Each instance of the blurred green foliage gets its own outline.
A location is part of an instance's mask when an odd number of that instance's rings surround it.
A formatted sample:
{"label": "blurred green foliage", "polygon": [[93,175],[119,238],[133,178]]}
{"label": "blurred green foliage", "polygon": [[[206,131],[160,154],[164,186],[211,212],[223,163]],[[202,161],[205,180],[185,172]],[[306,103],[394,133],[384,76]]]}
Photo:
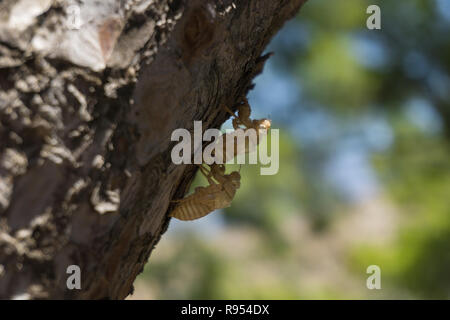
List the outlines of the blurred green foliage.
{"label": "blurred green foliage", "polygon": [[378,261],[378,265],[384,270],[385,283],[405,289],[421,298],[446,299],[450,298],[450,153],[446,141],[437,137],[432,140],[409,123],[404,122],[402,118],[396,118],[393,125],[397,128],[396,143],[388,153],[374,158],[374,164],[378,168],[391,196],[402,208],[402,226],[395,241],[388,245],[375,247],[363,246],[355,250],[353,258],[355,265],[364,265],[371,261]]}
{"label": "blurred green foliage", "polygon": [[[308,0],[296,19],[287,24],[271,43],[269,50],[275,52],[249,98],[256,116],[270,112],[274,128],[280,128],[280,163],[278,175],[261,177],[258,165],[241,166],[241,186],[231,207],[204,218],[205,224],[186,223],[193,228],[174,228],[163,238],[141,278],[151,289],[155,298],[172,299],[192,298],[245,299],[450,298],[450,40],[450,3],[445,0],[346,0],[340,1]],[[381,266],[382,290],[367,290],[366,285],[366,267],[373,264]],[[366,29],[366,7],[375,3],[381,7],[382,30]],[[207,183],[203,178],[198,178],[193,186]],[[239,170],[239,166],[228,166],[228,170]],[[205,236],[204,229],[214,230]]]}

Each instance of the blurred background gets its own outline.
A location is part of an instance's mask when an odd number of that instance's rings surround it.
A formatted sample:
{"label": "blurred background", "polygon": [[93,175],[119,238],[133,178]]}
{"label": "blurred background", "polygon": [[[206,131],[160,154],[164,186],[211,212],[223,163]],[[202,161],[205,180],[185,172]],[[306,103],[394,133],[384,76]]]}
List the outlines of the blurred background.
{"label": "blurred background", "polygon": [[[276,176],[260,176],[259,165],[243,165],[241,186],[231,207],[196,221],[184,222],[172,219],[168,231],[162,238],[145,269],[135,282],[135,292],[131,299],[337,299],[450,298],[450,0],[347,0],[343,1],[309,0],[296,18],[287,23],[266,49],[275,53],[255,82],[255,89],[248,94],[254,118],[270,117],[273,128],[280,128],[280,169]],[[368,30],[366,9],[372,3],[381,7],[381,30]],[[368,265],[378,265],[381,270],[381,290],[368,290],[366,285]],[[207,184],[200,176],[193,185]],[[223,128],[232,127],[229,122]]]}

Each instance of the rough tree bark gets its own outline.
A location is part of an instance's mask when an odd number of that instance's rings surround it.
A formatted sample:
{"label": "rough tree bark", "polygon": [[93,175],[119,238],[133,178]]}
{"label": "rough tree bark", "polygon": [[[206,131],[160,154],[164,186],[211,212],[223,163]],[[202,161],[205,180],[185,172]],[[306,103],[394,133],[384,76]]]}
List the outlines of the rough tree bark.
{"label": "rough tree bark", "polygon": [[[195,173],[195,166],[175,165],[170,160],[171,132],[176,128],[193,129],[193,120],[203,120],[203,129],[220,126],[227,117],[220,105],[233,106],[251,87],[252,78],[260,72],[267,57],[261,55],[269,40],[285,21],[293,16],[305,0],[216,0],[104,0],[3,0],[0,7],[0,298],[99,298],[122,299],[132,292],[132,285],[169,223],[170,200],[182,197]],[[68,290],[66,286],[68,265],[80,265],[82,290]]]}

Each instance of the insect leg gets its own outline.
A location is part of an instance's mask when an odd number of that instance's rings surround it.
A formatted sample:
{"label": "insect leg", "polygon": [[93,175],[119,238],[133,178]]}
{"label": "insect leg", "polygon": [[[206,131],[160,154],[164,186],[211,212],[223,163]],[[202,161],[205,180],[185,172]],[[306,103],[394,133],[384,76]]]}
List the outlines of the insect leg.
{"label": "insect leg", "polygon": [[200,172],[204,175],[210,184],[211,185],[212,185],[216,184],[214,180],[212,178],[212,172],[208,172],[208,170],[202,165],[198,165],[199,167]]}
{"label": "insect leg", "polygon": [[237,118],[237,115],[230,109],[225,105],[223,105],[223,107],[225,110],[226,111],[236,118]]}

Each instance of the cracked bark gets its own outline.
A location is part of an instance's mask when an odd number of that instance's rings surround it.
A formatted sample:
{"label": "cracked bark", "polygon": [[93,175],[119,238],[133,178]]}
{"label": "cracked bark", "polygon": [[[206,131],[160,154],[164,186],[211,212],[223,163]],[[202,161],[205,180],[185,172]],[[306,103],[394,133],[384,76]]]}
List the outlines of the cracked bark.
{"label": "cracked bark", "polygon": [[[305,0],[214,1],[146,0],[71,1],[53,0],[3,1],[0,5],[0,160],[0,298],[122,299],[132,292],[132,285],[170,222],[167,214],[173,209],[170,200],[183,197],[195,173],[194,166],[174,165],[170,160],[171,132],[176,128],[193,129],[193,120],[202,120],[204,129],[220,126],[228,117],[220,105],[233,106],[252,86],[252,78],[260,72],[267,57],[261,55],[269,40],[288,18],[293,17]],[[67,266],[76,264],[81,268],[81,290],[67,290]]]}

